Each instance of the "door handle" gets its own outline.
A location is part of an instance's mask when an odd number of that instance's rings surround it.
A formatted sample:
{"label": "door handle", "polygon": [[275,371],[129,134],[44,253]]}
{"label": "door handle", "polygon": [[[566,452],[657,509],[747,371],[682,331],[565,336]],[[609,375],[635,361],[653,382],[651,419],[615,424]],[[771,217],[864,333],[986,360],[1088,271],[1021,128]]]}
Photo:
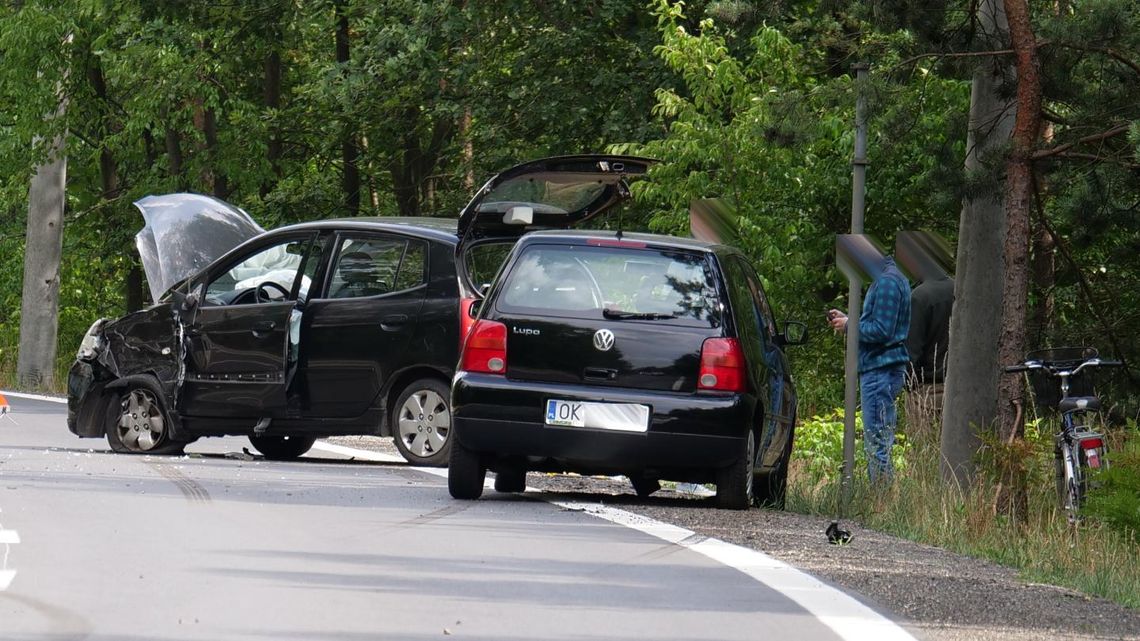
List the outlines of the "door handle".
{"label": "door handle", "polygon": [[404,325],[409,319],[408,315],[404,314],[397,314],[386,316],[381,318],[380,324],[382,329],[389,331],[395,331]]}
{"label": "door handle", "polygon": [[276,327],[276,321],[260,321],[253,324],[252,328],[252,332],[256,335],[274,330]]}

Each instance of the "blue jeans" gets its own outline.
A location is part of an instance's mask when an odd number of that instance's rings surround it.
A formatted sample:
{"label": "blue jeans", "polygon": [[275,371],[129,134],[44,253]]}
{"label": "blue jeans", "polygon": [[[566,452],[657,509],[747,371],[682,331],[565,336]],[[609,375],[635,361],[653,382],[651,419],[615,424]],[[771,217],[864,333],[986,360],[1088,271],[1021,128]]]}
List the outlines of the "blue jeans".
{"label": "blue jeans", "polygon": [[868,475],[872,484],[889,483],[893,481],[893,468],[890,456],[895,439],[895,430],[897,423],[896,399],[904,384],[906,368],[905,364],[869,370],[860,374],[860,387],[865,451],[868,459]]}

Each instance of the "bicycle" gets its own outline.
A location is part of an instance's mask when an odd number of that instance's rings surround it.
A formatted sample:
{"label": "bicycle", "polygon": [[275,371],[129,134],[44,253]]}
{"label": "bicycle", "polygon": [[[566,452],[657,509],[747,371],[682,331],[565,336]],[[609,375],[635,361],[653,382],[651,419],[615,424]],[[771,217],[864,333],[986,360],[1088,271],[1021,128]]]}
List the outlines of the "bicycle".
{"label": "bicycle", "polygon": [[[1070,396],[1071,385],[1076,381],[1085,382],[1077,377],[1087,368],[1121,366],[1121,361],[1101,360],[1095,348],[1058,348],[1030,352],[1022,363],[1004,368],[1005,373],[1025,372],[1040,375],[1031,379],[1037,404],[1044,407],[1054,406],[1061,414],[1061,429],[1054,437],[1054,451],[1057,489],[1060,505],[1067,513],[1070,522],[1077,522],[1079,510],[1087,494],[1090,470],[1107,468],[1107,445],[1104,435],[1090,428],[1084,420],[1088,412],[1100,411],[1101,405],[1100,399],[1092,393],[1090,383],[1086,394]],[[1059,379],[1059,393],[1057,398],[1057,389],[1053,382]]]}

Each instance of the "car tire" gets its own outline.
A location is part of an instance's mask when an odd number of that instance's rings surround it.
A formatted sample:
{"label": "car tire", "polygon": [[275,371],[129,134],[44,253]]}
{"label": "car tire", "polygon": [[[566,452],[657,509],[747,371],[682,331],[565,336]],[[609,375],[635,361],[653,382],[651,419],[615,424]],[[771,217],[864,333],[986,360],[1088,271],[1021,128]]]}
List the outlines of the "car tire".
{"label": "car tire", "polygon": [[482,495],[487,470],[478,453],[469,450],[458,443],[453,443],[450,449],[448,476],[448,487],[450,495],[455,499],[468,500],[478,499]]}
{"label": "car tire", "polygon": [[106,436],[110,448],[117,453],[167,455],[180,455],[184,450],[186,443],[172,440],[170,436],[170,420],[160,393],[147,384],[134,383],[117,390],[118,398],[109,402]]}
{"label": "car tire", "polygon": [[410,464],[422,466],[443,467],[448,466],[450,446],[451,421],[450,390],[442,380],[431,378],[424,378],[411,382],[400,394],[391,412],[390,427],[398,451]]}
{"label": "car tire", "polygon": [[251,445],[268,460],[295,460],[310,450],[316,441],[315,437],[288,435],[252,435],[248,437]]}
{"label": "car tire", "polygon": [[749,430],[742,444],[740,455],[731,465],[716,471],[716,490],[715,503],[717,507],[723,509],[746,510],[751,505],[753,498],[753,491],[755,451],[755,431]]}
{"label": "car tire", "polygon": [[637,496],[641,498],[645,498],[651,495],[661,489],[660,481],[654,478],[636,477],[629,477],[630,482]]}
{"label": "car tire", "polygon": [[781,510],[785,508],[788,473],[794,438],[794,433],[785,446],[781,460],[774,469],[765,474],[757,475],[754,485],[754,494],[753,501],[755,506]]}
{"label": "car tire", "polygon": [[494,488],[497,492],[506,493],[524,492],[526,488],[526,470],[521,468],[506,468],[495,473]]}

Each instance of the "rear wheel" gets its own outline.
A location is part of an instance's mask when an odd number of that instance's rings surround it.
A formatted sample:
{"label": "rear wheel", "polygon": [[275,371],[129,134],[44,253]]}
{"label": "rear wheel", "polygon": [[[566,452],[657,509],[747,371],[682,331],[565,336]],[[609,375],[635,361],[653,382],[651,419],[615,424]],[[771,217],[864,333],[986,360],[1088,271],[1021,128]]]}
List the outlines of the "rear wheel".
{"label": "rear wheel", "polygon": [[641,477],[630,477],[630,481],[638,497],[644,498],[649,496],[661,489],[660,483],[658,479]]}
{"label": "rear wheel", "polygon": [[455,499],[471,500],[478,499],[483,492],[486,470],[478,453],[469,450],[458,443],[453,443],[450,449],[448,477],[448,487],[450,495]]}
{"label": "rear wheel", "polygon": [[751,505],[753,498],[754,465],[755,457],[755,438],[753,430],[749,430],[741,448],[739,458],[730,465],[717,471],[716,476],[716,506],[723,509],[745,510]]}
{"label": "rear wheel", "polygon": [[496,472],[494,484],[494,488],[497,492],[512,493],[525,491],[526,487],[526,470],[521,468],[506,468]]}
{"label": "rear wheel", "polygon": [[173,441],[170,437],[168,416],[160,396],[148,386],[140,384],[134,384],[123,389],[119,395],[117,406],[113,401],[106,430],[107,441],[113,451],[123,453],[169,455],[182,453],[186,443]]}
{"label": "rear wheel", "polygon": [[298,458],[310,450],[315,442],[315,437],[284,435],[251,435],[249,439],[252,446],[266,458],[272,460],[292,460]]}
{"label": "rear wheel", "polygon": [[400,395],[392,412],[391,425],[396,447],[407,461],[416,465],[442,467],[448,465],[450,445],[451,420],[450,391],[443,382],[432,378],[425,378],[414,381],[406,387]]}

